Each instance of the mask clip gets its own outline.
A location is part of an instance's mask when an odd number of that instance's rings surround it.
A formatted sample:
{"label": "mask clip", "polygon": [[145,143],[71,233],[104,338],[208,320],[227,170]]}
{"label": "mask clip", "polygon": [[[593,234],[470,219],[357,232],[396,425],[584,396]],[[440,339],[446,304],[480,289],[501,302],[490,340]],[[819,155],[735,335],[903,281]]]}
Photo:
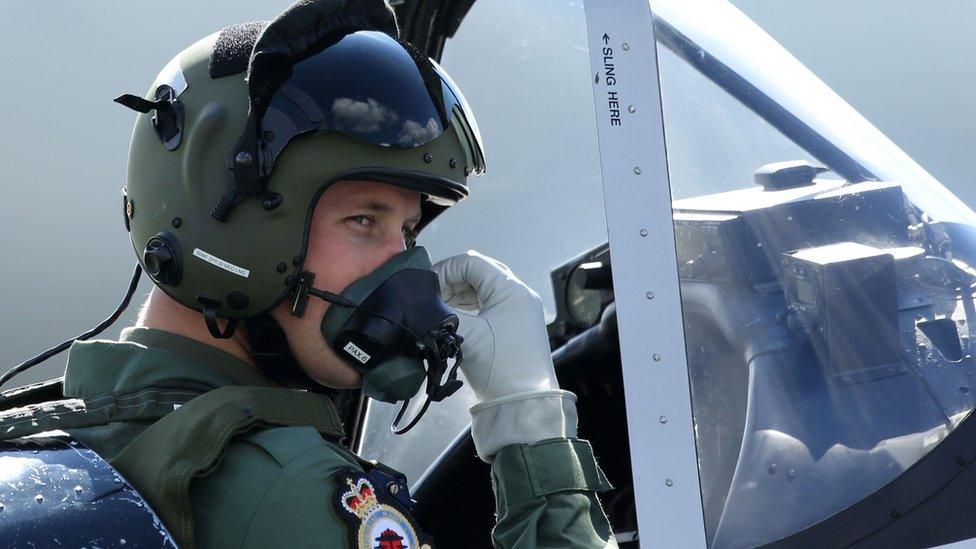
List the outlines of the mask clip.
{"label": "mask clip", "polygon": [[[454,394],[464,383],[457,378],[457,370],[463,358],[460,348],[462,338],[454,332],[441,328],[436,328],[424,340],[424,345],[427,356],[428,368],[427,384],[431,401],[438,402]],[[447,379],[440,383],[446,369],[446,361],[441,358],[445,356],[456,360],[447,374]]]}
{"label": "mask clip", "polygon": [[[464,358],[460,348],[463,338],[452,330],[442,327],[433,329],[422,341],[417,342],[418,349],[425,353],[428,368],[426,389],[427,397],[420,410],[405,427],[397,428],[410,403],[410,399],[404,401],[397,413],[391,426],[391,432],[396,435],[404,434],[413,428],[425,414],[431,402],[438,402],[454,394],[464,383],[457,378],[457,371]],[[446,369],[446,361],[443,357],[456,359],[447,375],[447,379],[441,384],[441,379]]]}
{"label": "mask clip", "polygon": [[294,291],[295,295],[292,306],[291,315],[297,317],[303,317],[307,308],[309,294],[309,290],[314,282],[315,274],[310,272],[305,271],[300,274],[298,282],[295,287]]}

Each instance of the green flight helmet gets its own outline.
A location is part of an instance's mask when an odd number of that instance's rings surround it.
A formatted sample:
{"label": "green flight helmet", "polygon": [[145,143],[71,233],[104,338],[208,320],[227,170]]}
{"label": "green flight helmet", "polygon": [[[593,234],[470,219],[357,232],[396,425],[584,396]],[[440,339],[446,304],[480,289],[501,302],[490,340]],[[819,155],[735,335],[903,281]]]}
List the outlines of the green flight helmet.
{"label": "green flight helmet", "polygon": [[125,222],[139,262],[160,289],[183,305],[203,312],[214,337],[230,337],[217,329],[216,317],[235,320],[260,317],[287,297],[302,274],[312,210],[322,192],[336,180],[373,180],[414,190],[423,196],[421,227],[468,194],[466,176],[484,173],[485,163],[478,126],[460,90],[438,64],[411,46],[377,30],[331,29],[312,40],[294,28],[288,40],[275,22],[267,27],[260,23],[241,26],[206,37],[183,51],[160,72],[145,98],[123,95],[117,101],[138,111],[128,159],[124,197]]}

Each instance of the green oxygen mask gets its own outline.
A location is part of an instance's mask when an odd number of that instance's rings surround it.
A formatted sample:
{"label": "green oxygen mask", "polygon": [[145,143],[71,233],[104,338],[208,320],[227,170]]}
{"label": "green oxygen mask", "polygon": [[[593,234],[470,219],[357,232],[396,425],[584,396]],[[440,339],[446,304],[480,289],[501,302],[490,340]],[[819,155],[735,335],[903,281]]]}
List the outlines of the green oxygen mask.
{"label": "green oxygen mask", "polygon": [[[422,247],[414,247],[394,256],[370,274],[352,283],[339,295],[313,287],[314,273],[303,273],[297,286],[292,315],[303,316],[309,296],[317,297],[332,304],[323,318],[321,332],[332,349],[363,376],[363,392],[371,398],[389,403],[404,402],[393,423],[393,432],[403,434],[415,425],[432,401],[439,401],[453,394],[463,384],[457,377],[457,371],[463,357],[460,348],[462,339],[457,333],[458,317],[441,297],[436,273],[432,269],[428,252]],[[403,429],[397,427],[410,401],[418,392],[425,379],[427,399],[417,416]]]}

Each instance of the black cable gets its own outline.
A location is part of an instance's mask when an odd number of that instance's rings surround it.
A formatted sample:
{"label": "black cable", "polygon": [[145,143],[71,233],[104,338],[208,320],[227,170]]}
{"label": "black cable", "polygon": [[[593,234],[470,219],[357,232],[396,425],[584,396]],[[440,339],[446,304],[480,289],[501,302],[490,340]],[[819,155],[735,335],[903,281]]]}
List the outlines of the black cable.
{"label": "black cable", "polygon": [[432,401],[431,396],[428,394],[421,409],[413,419],[406,426],[401,429],[396,428],[398,425],[406,411],[411,399],[404,401],[393,422],[390,427],[391,432],[395,435],[400,435],[404,434],[413,428],[420,420],[424,415]]}
{"label": "black cable", "polygon": [[[424,415],[433,401],[439,401],[453,394],[461,386],[461,382],[457,378],[457,371],[463,358],[461,351],[457,348],[453,367],[440,372],[438,378],[442,378],[446,372],[447,378],[442,385],[440,379],[434,380],[429,374],[427,382],[428,386],[425,401],[420,410],[404,428],[397,428],[405,413],[411,400],[410,398],[404,401],[390,426],[390,431],[395,435],[402,435],[411,430],[420,420]],[[455,381],[457,386],[449,388]],[[434,383],[435,387],[431,389],[430,384]],[[440,390],[450,388],[445,392]]]}
{"label": "black cable", "polygon": [[128,306],[137,288],[142,272],[141,266],[137,263],[125,295],[118,307],[108,318],[90,330],[72,339],[66,341],[32,358],[9,370],[0,378],[0,386],[4,385],[14,377],[32,367],[45,361],[69,348],[74,341],[84,341],[102,332],[116,321],[122,314]]}

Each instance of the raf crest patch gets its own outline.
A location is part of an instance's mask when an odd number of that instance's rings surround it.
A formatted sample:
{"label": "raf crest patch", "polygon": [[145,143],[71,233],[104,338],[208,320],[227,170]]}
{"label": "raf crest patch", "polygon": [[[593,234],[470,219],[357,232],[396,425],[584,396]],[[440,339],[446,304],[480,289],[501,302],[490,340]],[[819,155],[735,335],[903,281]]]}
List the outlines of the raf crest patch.
{"label": "raf crest patch", "polygon": [[382,486],[378,488],[370,478],[361,473],[350,470],[336,475],[337,487],[335,504],[338,511],[348,523],[348,530],[352,547],[360,549],[431,549],[430,540],[420,532],[412,518]]}

